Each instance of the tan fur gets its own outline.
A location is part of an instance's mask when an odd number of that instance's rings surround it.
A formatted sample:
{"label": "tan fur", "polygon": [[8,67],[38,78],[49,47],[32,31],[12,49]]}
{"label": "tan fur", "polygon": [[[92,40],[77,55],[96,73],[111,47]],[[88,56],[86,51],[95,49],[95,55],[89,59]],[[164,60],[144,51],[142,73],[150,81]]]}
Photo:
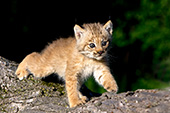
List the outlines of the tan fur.
{"label": "tan fur", "polygon": [[[84,80],[88,77],[93,74],[94,77],[98,83],[104,87],[107,91],[112,92],[117,92],[118,88],[116,82],[111,74],[106,60],[107,52],[108,47],[111,40],[112,32],[112,24],[110,20],[104,25],[98,23],[88,24],[84,24],[82,29],[78,24],[74,26],[75,37],[70,37],[66,39],[62,38],[58,39],[48,46],[40,53],[34,52],[26,56],[24,60],[20,63],[17,70],[16,69],[16,74],[20,80],[27,76],[31,73],[36,77],[44,77],[49,75],[53,73],[56,73],[65,80],[66,85],[66,89],[70,106],[70,107],[74,107],[85,102],[87,98],[80,93],[79,90]],[[95,46],[96,47],[90,47]]]}

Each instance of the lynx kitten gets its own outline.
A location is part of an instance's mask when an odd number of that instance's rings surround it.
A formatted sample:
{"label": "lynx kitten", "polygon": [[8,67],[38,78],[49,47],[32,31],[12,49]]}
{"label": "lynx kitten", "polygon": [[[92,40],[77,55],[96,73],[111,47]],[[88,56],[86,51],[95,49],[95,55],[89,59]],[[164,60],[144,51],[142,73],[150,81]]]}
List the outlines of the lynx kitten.
{"label": "lynx kitten", "polygon": [[75,25],[74,28],[75,37],[70,37],[66,39],[65,38],[61,38],[55,41],[48,46],[40,53],[34,52],[26,56],[23,61],[19,65],[17,71],[16,69],[16,74],[20,80],[27,76],[31,73],[36,77],[44,77],[49,75],[53,73],[56,73],[65,80],[67,94],[69,102],[70,107],[74,107],[78,105],[86,102],[86,96],[83,96],[79,90],[84,80],[88,77],[93,74],[94,77],[97,82],[104,87],[107,91],[112,92],[117,92],[118,88],[116,82],[113,77],[107,65],[106,59],[108,47],[112,37],[112,23],[110,20],[104,25],[99,23],[85,24],[81,28],[79,25]]}

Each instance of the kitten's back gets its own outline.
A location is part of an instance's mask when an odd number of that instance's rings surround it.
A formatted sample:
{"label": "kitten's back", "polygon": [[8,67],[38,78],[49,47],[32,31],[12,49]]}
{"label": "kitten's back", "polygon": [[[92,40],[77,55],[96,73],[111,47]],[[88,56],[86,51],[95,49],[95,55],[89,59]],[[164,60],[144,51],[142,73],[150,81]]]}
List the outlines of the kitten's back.
{"label": "kitten's back", "polygon": [[71,37],[67,38],[61,38],[54,41],[50,44],[41,52],[42,56],[49,59],[51,57],[55,57],[55,58],[59,57],[62,58],[66,58],[68,54],[69,55],[73,50],[73,49],[75,46],[76,41],[75,38]]}
{"label": "kitten's back", "polygon": [[67,64],[66,64],[69,59],[71,59],[72,54],[75,49],[76,39],[72,37],[68,37],[70,38],[61,38],[52,42],[51,44],[44,49],[41,53],[43,60],[44,62],[45,60],[44,64],[46,64],[47,68],[50,68],[47,70],[52,70],[53,73],[55,73],[55,72],[62,77],[66,76],[65,75],[65,71]]}

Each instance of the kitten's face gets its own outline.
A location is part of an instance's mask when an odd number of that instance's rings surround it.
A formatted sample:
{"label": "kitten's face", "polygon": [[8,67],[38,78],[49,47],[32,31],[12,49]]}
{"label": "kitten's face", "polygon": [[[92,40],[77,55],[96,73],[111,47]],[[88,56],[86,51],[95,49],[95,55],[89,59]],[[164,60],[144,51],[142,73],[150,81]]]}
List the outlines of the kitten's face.
{"label": "kitten's face", "polygon": [[84,46],[84,49],[80,50],[81,53],[90,58],[91,58],[95,59],[100,60],[106,55],[110,40],[109,42],[109,39],[106,37],[99,37],[91,36],[89,40],[87,40]]}
{"label": "kitten's face", "polygon": [[74,29],[75,33],[75,34],[77,41],[77,48],[79,52],[89,58],[96,59],[96,60],[100,60],[107,54],[107,50],[110,42],[111,41],[112,31],[112,25],[111,21],[108,21],[104,26],[99,23],[89,24],[84,24],[83,26],[84,28],[79,27],[81,26],[75,25]]}

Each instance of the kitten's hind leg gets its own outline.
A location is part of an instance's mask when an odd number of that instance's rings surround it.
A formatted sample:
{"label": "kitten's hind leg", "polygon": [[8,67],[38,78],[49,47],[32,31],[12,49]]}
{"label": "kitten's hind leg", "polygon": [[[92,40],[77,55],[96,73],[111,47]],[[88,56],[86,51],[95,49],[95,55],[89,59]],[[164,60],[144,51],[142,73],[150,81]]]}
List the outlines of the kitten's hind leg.
{"label": "kitten's hind leg", "polygon": [[29,74],[28,70],[27,72],[28,65],[28,61],[29,63],[31,56],[32,58],[33,53],[28,55],[27,55],[19,65],[15,73],[20,80],[24,79],[23,78],[28,76]]}
{"label": "kitten's hind leg", "polygon": [[40,54],[35,52],[32,53],[26,56],[23,60],[19,65],[15,73],[20,80],[24,79],[23,78],[28,76],[29,74],[28,70],[30,71],[32,71],[28,69],[31,68],[35,67],[33,68],[37,67],[37,61],[39,61],[38,58],[40,58]]}
{"label": "kitten's hind leg", "polygon": [[24,79],[23,78],[28,76],[29,74],[29,73],[26,68],[25,64],[23,63],[24,64],[20,64],[17,69],[15,73],[19,79],[20,80]]}

